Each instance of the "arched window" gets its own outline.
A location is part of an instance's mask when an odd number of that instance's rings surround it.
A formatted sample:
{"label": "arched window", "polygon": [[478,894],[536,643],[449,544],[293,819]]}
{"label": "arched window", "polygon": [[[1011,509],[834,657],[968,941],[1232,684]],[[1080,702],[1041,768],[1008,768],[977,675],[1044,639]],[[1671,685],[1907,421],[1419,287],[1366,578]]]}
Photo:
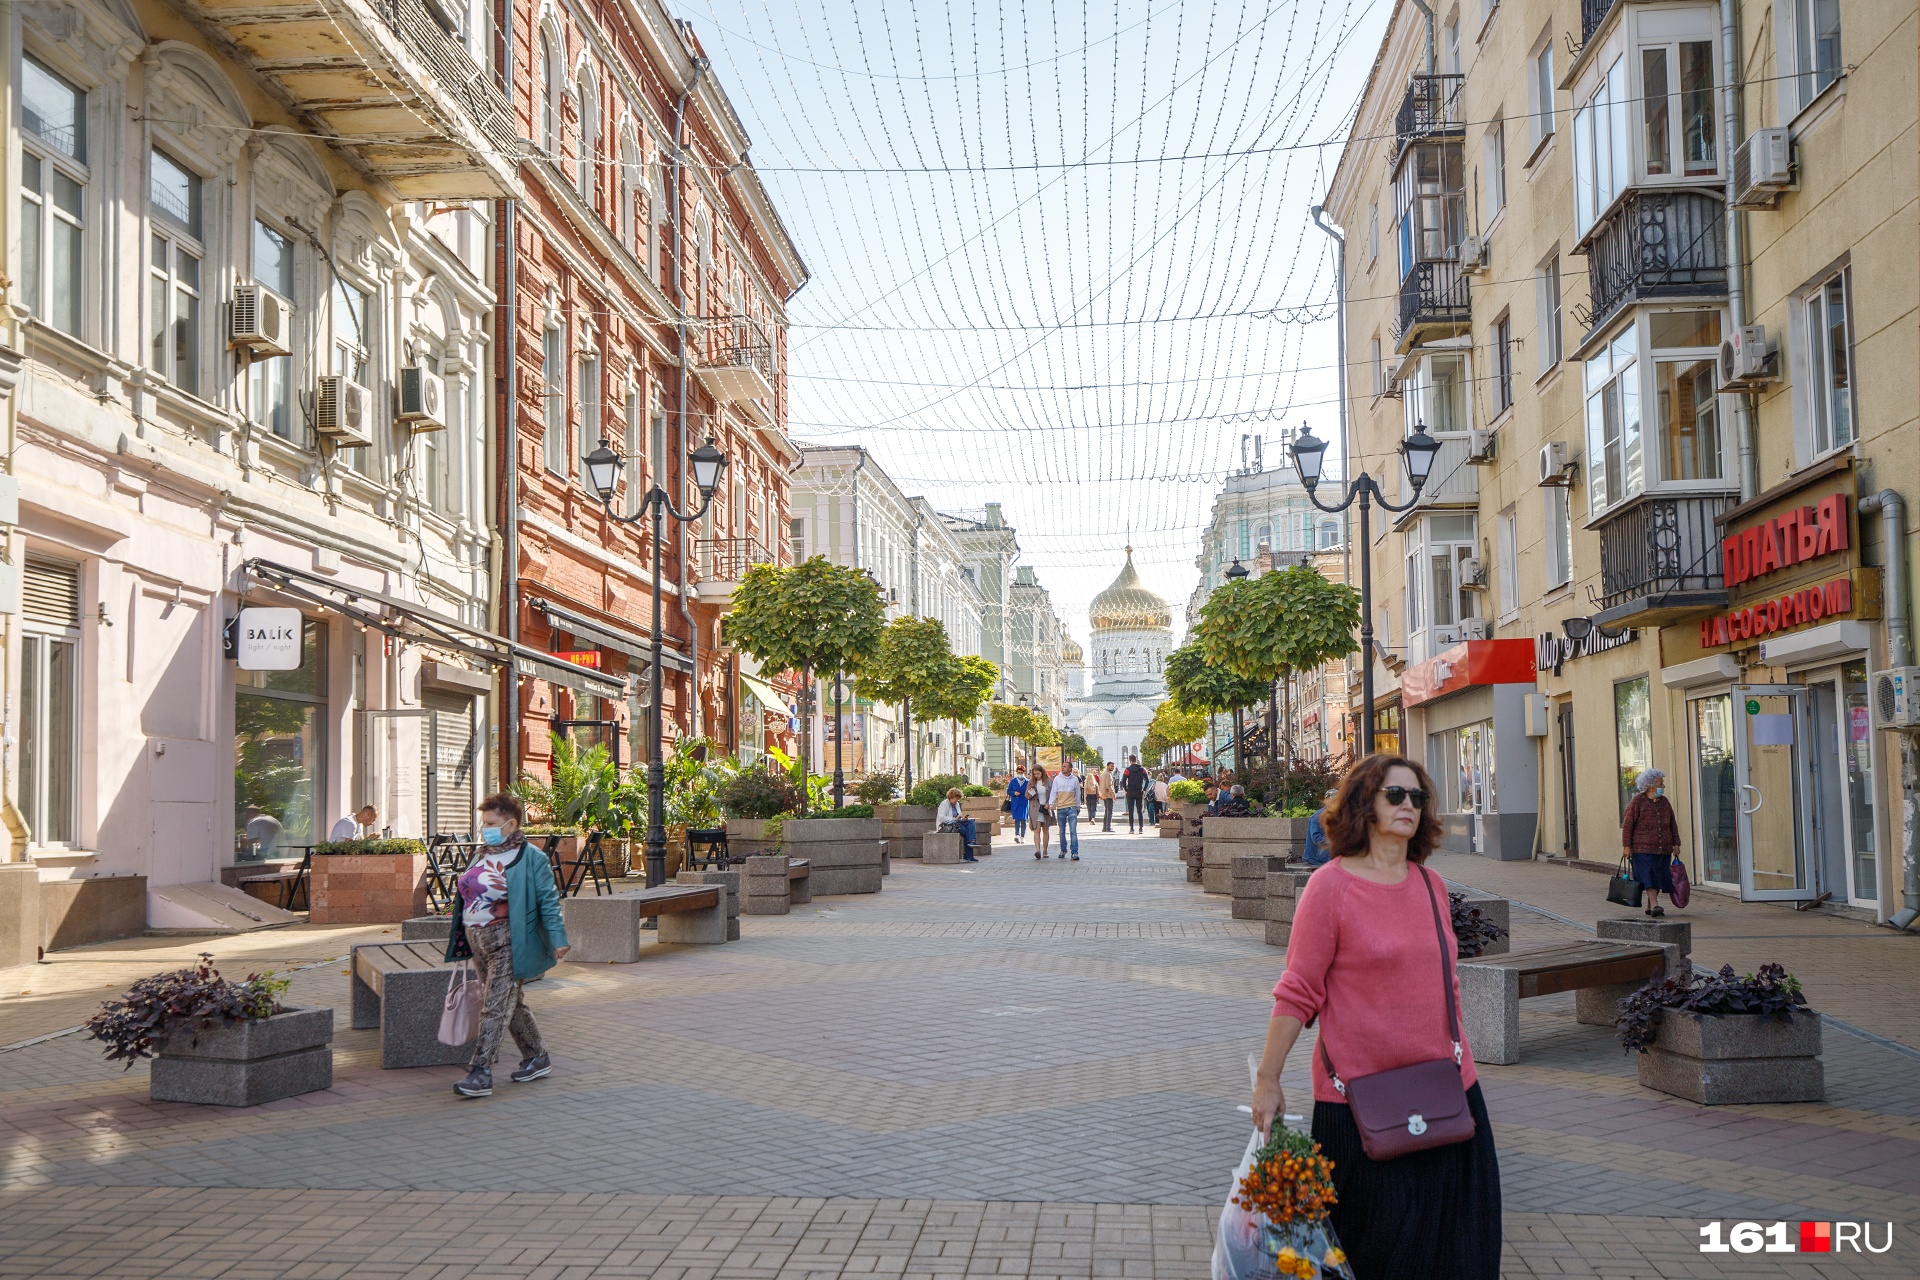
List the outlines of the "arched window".
{"label": "arched window", "polygon": [[1271,551],[1274,546],[1271,524],[1263,523],[1256,528],[1255,543],[1256,548],[1264,547]]}
{"label": "arched window", "polygon": [[704,317],[708,315],[708,284],[712,266],[712,250],[710,224],[706,210],[702,208],[696,215],[694,223],[694,233],[696,249],[696,260],[693,296],[694,314]]}
{"label": "arched window", "polygon": [[543,29],[540,39],[540,68],[541,78],[539,104],[540,122],[539,140],[542,152],[551,160],[558,160],[560,152],[561,116],[560,102],[562,85],[564,78],[555,39],[551,31]]}
{"label": "arched window", "polygon": [[647,182],[647,222],[646,269],[649,276],[659,280],[664,244],[663,232],[666,206],[663,174],[664,163],[657,154],[646,166]]}
{"label": "arched window", "polygon": [[618,230],[623,244],[643,262],[645,257],[639,201],[642,184],[642,173],[638,143],[631,125],[622,127],[619,146],[619,180],[617,186],[619,197]]}
{"label": "arched window", "polygon": [[575,180],[580,195],[590,206],[595,206],[597,193],[598,106],[596,86],[590,69],[583,66],[576,82],[579,128],[579,140]]}

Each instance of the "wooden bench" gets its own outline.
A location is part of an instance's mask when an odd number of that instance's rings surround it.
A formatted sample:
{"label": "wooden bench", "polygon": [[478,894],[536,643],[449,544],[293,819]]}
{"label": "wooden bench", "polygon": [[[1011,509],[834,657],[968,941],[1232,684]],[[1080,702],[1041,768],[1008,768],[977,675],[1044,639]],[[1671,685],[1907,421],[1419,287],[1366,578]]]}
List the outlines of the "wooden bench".
{"label": "wooden bench", "polygon": [[311,874],[312,849],[309,845],[296,866],[269,873],[257,874],[240,878],[239,884],[243,892],[250,892],[248,885],[277,885],[275,905],[284,910],[306,910]]}
{"label": "wooden bench", "polygon": [[1611,941],[1573,941],[1536,945],[1507,954],[1457,961],[1463,1024],[1475,1061],[1498,1064],[1518,1063],[1520,1045],[1518,1004],[1521,999],[1589,988],[1643,982],[1665,971],[1668,952],[1659,946]]}
{"label": "wooden bench", "polygon": [[567,962],[598,963],[632,963],[641,959],[641,922],[646,919],[658,919],[657,941],[662,944],[717,945],[727,941],[726,894],[723,885],[668,885],[605,896],[563,898],[562,913],[571,948]]}
{"label": "wooden bench", "polygon": [[439,1026],[450,981],[459,965],[445,962],[445,941],[356,944],[351,952],[351,1027],[381,1030],[381,1066],[387,1068],[465,1064],[471,1055],[471,1041],[465,1046],[447,1046],[438,1041]]}

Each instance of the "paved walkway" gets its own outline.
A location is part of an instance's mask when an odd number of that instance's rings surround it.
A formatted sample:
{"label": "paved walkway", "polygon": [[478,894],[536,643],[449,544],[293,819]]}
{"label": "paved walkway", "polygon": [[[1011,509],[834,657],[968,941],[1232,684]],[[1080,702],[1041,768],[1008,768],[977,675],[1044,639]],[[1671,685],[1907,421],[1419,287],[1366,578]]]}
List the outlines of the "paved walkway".
{"label": "paved walkway", "polygon": [[[334,1089],[243,1112],[148,1102],[144,1067],[122,1073],[77,1035],[0,1052],[0,1276],[337,1277],[572,1277],[1204,1276],[1212,1223],[1245,1136],[1246,1055],[1258,1050],[1283,954],[1184,879],[1170,841],[1090,837],[1081,864],[1039,863],[1014,845],[975,868],[898,864],[882,895],[820,900],[786,918],[746,918],[742,942],[719,948],[663,948],[633,966],[565,966],[529,992],[559,1065],[550,1079],[470,1102],[450,1094],[457,1069],[379,1070],[374,1033],[337,1028]],[[1832,1030],[1826,1043],[1830,1101],[1819,1106],[1703,1109],[1642,1090],[1608,1031],[1574,1024],[1570,996],[1523,1005],[1524,1062],[1482,1070],[1503,1161],[1510,1276],[1911,1275],[1889,1264],[1701,1255],[1697,1228],[1706,1220],[1834,1218],[1920,1223],[1920,1081],[1908,1056]],[[304,927],[214,943],[155,938],[56,955],[54,964],[0,972],[0,1046],[77,1024],[109,989],[212,947],[231,971],[298,967],[290,1000],[347,1007],[344,964],[316,964],[370,933]],[[1521,910],[1518,939],[1571,936],[1572,927]],[[1308,1099],[1302,1052],[1286,1081],[1296,1105]]]}

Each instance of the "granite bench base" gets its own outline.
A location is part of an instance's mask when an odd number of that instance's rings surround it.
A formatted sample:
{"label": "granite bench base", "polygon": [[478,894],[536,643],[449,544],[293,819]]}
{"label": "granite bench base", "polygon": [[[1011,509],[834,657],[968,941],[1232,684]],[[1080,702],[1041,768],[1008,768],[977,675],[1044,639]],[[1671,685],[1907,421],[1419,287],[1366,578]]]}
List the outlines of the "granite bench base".
{"label": "granite bench base", "polygon": [[379,1028],[382,1069],[466,1064],[470,1057],[472,1042],[454,1047],[440,1043],[438,1036],[448,988],[457,967],[443,962],[444,942],[358,944],[352,948],[350,1025],[354,1030]]}
{"label": "granite bench base", "polygon": [[[958,864],[964,861],[964,838],[958,833],[934,832],[922,837],[922,856],[925,863],[932,865]],[[976,856],[990,855],[990,838],[982,833],[975,842]]]}
{"label": "granite bench base", "polygon": [[[710,895],[686,892],[681,883],[601,897],[579,897],[562,900],[562,913],[572,947],[567,958],[570,963],[636,963],[642,956],[643,921],[654,918],[658,923],[656,942],[667,945],[714,945],[727,942],[727,895],[723,885]],[[738,873],[680,872],[679,876],[729,875]]]}
{"label": "granite bench base", "polygon": [[[1665,970],[1655,979],[1691,973],[1691,924],[1684,920],[1641,917],[1608,918],[1596,922],[1596,935],[1602,939],[1660,946],[1666,954]],[[1576,993],[1576,1020],[1583,1025],[1612,1026],[1616,1020],[1618,1004],[1644,985],[1636,981],[1582,989]]]}
{"label": "granite bench base", "polygon": [[[738,941],[741,935],[740,927],[742,874],[739,870],[710,871],[680,871],[674,879],[677,885],[712,885],[721,886],[724,909],[723,941]],[[676,934],[668,931],[668,922],[675,917],[662,916],[660,920],[661,942],[671,941]]]}

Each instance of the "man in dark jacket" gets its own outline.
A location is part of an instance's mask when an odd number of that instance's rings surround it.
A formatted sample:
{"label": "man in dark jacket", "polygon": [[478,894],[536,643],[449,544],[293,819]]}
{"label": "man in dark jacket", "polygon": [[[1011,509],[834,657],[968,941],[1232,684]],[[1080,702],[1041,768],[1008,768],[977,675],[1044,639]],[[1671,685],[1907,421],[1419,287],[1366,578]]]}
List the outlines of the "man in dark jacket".
{"label": "man in dark jacket", "polygon": [[1126,799],[1128,828],[1130,833],[1138,833],[1146,828],[1145,802],[1146,792],[1151,783],[1147,770],[1143,768],[1137,755],[1131,755],[1122,776],[1122,784]]}

